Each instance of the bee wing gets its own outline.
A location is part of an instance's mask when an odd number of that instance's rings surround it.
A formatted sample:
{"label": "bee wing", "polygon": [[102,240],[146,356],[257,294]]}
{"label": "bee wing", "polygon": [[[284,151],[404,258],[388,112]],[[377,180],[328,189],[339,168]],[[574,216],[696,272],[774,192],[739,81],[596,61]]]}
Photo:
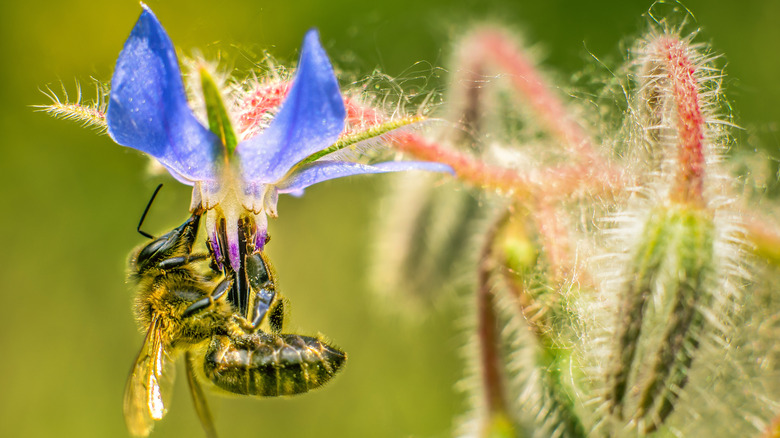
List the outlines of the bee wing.
{"label": "bee wing", "polygon": [[187,378],[194,406],[203,428],[208,438],[217,438],[216,430],[207,402],[205,395],[195,373],[195,368],[197,364],[192,354],[188,351],[185,356]]}
{"label": "bee wing", "polygon": [[124,417],[128,429],[133,436],[146,437],[151,431],[155,421],[160,420],[167,412],[165,405],[170,399],[174,377],[174,371],[171,360],[164,347],[158,320],[154,318],[152,322],[127,383],[124,396]]}

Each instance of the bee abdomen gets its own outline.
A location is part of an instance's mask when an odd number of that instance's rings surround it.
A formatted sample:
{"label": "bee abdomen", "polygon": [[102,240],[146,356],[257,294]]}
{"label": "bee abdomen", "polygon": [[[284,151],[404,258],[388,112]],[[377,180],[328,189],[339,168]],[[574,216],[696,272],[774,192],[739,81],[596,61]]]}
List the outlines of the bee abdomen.
{"label": "bee abdomen", "polygon": [[324,385],[340,370],[346,359],[345,353],[315,338],[290,334],[274,335],[258,332],[238,337],[218,336],[213,338],[206,355],[204,363],[204,374],[219,387],[233,393],[260,396],[273,396],[292,395],[306,392]]}

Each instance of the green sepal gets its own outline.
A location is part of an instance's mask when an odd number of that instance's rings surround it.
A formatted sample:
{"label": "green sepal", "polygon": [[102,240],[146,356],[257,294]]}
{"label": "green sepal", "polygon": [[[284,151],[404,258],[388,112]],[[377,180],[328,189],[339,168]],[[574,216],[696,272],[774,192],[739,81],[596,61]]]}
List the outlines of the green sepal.
{"label": "green sepal", "polygon": [[201,67],[199,70],[201,81],[202,91],[210,130],[219,137],[222,143],[228,157],[232,156],[237,146],[237,139],[228,114],[225,107],[221,94],[213,78],[206,68]]}
{"label": "green sepal", "polygon": [[653,432],[672,412],[681,388],[687,384],[689,370],[700,342],[701,331],[706,321],[701,309],[710,307],[713,296],[712,288],[715,275],[715,257],[714,253],[715,227],[711,214],[706,210],[683,204],[670,209],[669,225],[671,241],[666,259],[668,278],[663,278],[668,299],[663,311],[664,330],[646,380],[643,384],[635,419],[645,418],[645,433]]}
{"label": "green sepal", "polygon": [[[621,419],[625,405],[632,407],[631,422],[640,427],[640,433],[647,434],[656,431],[673,411],[681,389],[685,387],[706,321],[703,311],[711,306],[716,285],[715,250],[716,229],[711,211],[685,203],[672,203],[658,207],[651,212],[632,256],[626,276],[627,280],[621,292],[621,307],[619,312],[616,343],[608,374],[609,384],[608,405],[612,413]],[[636,396],[629,395],[630,387]]]}
{"label": "green sepal", "polygon": [[608,371],[608,405],[611,412],[621,418],[624,399],[629,388],[629,376],[636,354],[647,302],[652,294],[661,264],[664,260],[666,247],[669,242],[668,215],[666,208],[658,208],[650,214],[640,236],[640,240],[632,255],[630,269],[626,274],[628,281],[621,291],[619,316],[615,350]]}
{"label": "green sepal", "polygon": [[297,165],[301,166],[310,163],[330,154],[368,140],[381,137],[398,129],[425,121],[426,119],[421,116],[414,116],[412,117],[407,117],[382,123],[371,127],[363,131],[359,131],[342,137],[337,142],[325,149],[314,153],[303,160]]}

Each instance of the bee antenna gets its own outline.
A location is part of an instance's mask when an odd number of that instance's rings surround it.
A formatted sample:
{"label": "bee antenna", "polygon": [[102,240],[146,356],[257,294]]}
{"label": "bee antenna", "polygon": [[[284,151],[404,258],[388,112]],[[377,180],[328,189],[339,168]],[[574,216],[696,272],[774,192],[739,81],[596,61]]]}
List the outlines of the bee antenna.
{"label": "bee antenna", "polygon": [[157,186],[152,195],[142,215],[137,228],[137,232],[145,237],[150,239],[154,239],[154,236],[141,230],[141,227],[150,208],[157,195],[161,188],[162,188],[163,184],[162,183]]}

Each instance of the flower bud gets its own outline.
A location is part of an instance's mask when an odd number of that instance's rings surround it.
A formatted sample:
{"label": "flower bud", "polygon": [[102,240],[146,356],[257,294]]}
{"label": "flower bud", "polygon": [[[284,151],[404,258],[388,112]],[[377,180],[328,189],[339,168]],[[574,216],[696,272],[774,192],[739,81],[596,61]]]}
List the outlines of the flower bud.
{"label": "flower bud", "polygon": [[640,241],[634,250],[626,271],[617,323],[616,342],[608,371],[608,401],[610,410],[620,418],[629,407],[634,421],[647,433],[656,429],[674,409],[674,403],[687,382],[687,374],[697,351],[717,281],[715,250],[715,226],[711,212],[688,204],[671,204],[656,207],[646,222]]}

